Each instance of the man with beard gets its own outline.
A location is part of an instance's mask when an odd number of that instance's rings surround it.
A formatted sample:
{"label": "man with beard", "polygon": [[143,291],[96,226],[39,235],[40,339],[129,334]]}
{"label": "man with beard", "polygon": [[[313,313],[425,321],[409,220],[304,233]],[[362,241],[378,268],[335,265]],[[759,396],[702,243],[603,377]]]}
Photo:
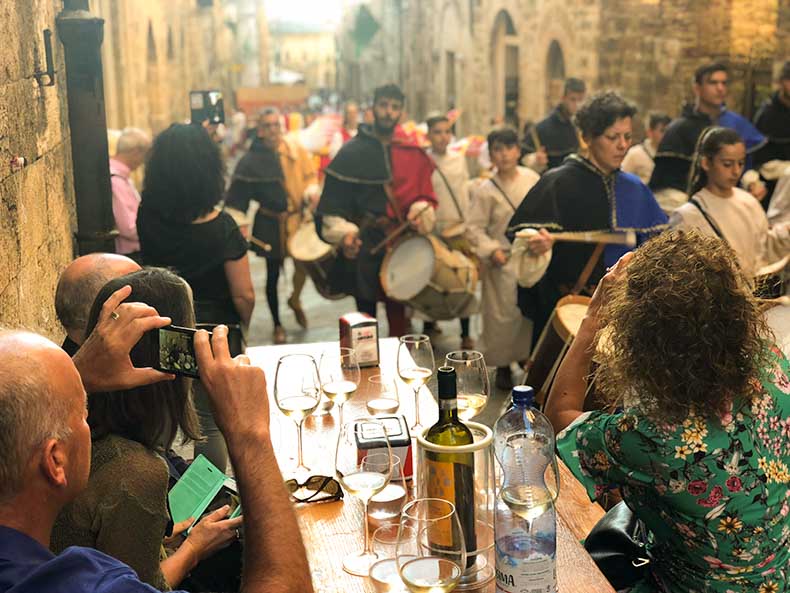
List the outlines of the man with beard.
{"label": "man with beard", "polygon": [[765,144],[765,138],[751,123],[742,116],[725,108],[728,91],[728,70],[724,64],[714,63],[700,66],[695,72],[693,86],[695,102],[684,106],[681,116],[668,126],[655,155],[655,166],[649,184],[663,210],[669,214],[688,200],[687,189],[690,171],[699,138],[706,128],[717,125],[734,129],[744,139],[747,150],[746,171],[742,177],[741,185],[758,199],[762,199],[766,193],[765,187],[760,181],[757,172],[751,170],[751,156]]}
{"label": "man with beard", "polygon": [[404,96],[398,85],[388,84],[375,89],[373,110],[374,122],[372,126],[365,124],[359,126],[358,134],[344,145],[327,168],[324,188],[316,212],[316,229],[322,239],[341,248],[338,272],[331,275],[338,289],[354,294],[358,310],[376,317],[376,303],[383,300],[386,306],[390,335],[399,336],[407,332],[404,304],[386,298],[380,285],[379,272],[385,253],[384,249],[373,252],[393,229],[406,221],[418,232],[424,234],[432,230],[435,220],[436,199],[431,181],[434,166],[429,156],[419,147],[408,139],[397,124],[403,112]]}
{"label": "man with beard", "polygon": [[[319,193],[317,177],[311,156],[295,139],[283,136],[279,111],[270,107],[262,112],[258,125],[258,134],[247,153],[236,166],[226,200],[226,206],[230,213],[244,224],[251,198],[259,203],[252,231],[254,252],[266,258],[267,268],[266,294],[274,325],[273,342],[279,345],[286,342],[286,334],[280,320],[277,285],[286,254],[287,238],[297,230],[302,221],[304,204]],[[295,262],[292,296],[287,301],[301,327],[307,327],[307,318],[301,306],[300,296],[306,280],[306,272],[302,266]]]}

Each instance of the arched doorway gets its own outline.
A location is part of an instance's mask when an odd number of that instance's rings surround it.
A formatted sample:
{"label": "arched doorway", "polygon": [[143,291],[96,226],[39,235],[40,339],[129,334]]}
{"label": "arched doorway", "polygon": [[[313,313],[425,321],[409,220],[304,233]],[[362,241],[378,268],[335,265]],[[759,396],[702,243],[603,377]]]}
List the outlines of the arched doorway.
{"label": "arched doorway", "polygon": [[545,106],[547,111],[551,110],[559,101],[562,97],[565,77],[565,64],[563,51],[558,41],[552,40],[549,47],[546,60],[546,85]]}
{"label": "arched doorway", "polygon": [[519,100],[519,53],[517,33],[511,17],[507,11],[503,9],[496,16],[492,30],[491,45],[491,66],[493,89],[491,96],[492,102],[490,109],[493,117],[517,128],[519,124],[518,112]]}

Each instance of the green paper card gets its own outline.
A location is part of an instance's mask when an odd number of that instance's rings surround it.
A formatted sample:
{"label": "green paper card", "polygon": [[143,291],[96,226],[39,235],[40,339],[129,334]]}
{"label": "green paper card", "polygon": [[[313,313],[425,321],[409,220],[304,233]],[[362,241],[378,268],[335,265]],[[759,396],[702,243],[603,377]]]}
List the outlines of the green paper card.
{"label": "green paper card", "polygon": [[236,483],[234,479],[227,476],[201,454],[192,463],[168,494],[168,498],[171,515],[173,522],[177,523],[192,517],[198,519],[205,514],[228,503],[232,510],[229,519],[241,515],[241,508]]}

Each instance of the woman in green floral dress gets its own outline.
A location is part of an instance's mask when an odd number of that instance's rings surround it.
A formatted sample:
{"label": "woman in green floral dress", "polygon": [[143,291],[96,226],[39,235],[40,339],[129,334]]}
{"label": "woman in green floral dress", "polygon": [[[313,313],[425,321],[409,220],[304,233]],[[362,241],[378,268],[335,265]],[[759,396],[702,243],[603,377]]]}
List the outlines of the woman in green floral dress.
{"label": "woman in green floral dress", "polygon": [[[622,259],[601,282],[574,343],[561,366],[545,410],[558,433],[558,453],[594,499],[610,488],[619,488],[625,501],[649,530],[650,575],[631,591],[762,593],[790,592],[790,386],[788,362],[776,347],[729,247],[719,240],[692,233],[667,232]],[[596,383],[597,391],[624,410],[618,413],[581,412],[597,336],[604,327],[611,343],[602,352]]]}

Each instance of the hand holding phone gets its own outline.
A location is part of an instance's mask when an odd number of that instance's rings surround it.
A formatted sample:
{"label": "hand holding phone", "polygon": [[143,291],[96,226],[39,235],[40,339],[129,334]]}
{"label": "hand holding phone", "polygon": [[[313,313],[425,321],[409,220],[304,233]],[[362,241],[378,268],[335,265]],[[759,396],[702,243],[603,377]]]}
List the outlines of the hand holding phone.
{"label": "hand holding phone", "polygon": [[157,340],[158,359],[155,368],[162,371],[193,378],[199,378],[199,370],[194,347],[194,336],[197,330],[171,325],[160,329],[156,332]]}

